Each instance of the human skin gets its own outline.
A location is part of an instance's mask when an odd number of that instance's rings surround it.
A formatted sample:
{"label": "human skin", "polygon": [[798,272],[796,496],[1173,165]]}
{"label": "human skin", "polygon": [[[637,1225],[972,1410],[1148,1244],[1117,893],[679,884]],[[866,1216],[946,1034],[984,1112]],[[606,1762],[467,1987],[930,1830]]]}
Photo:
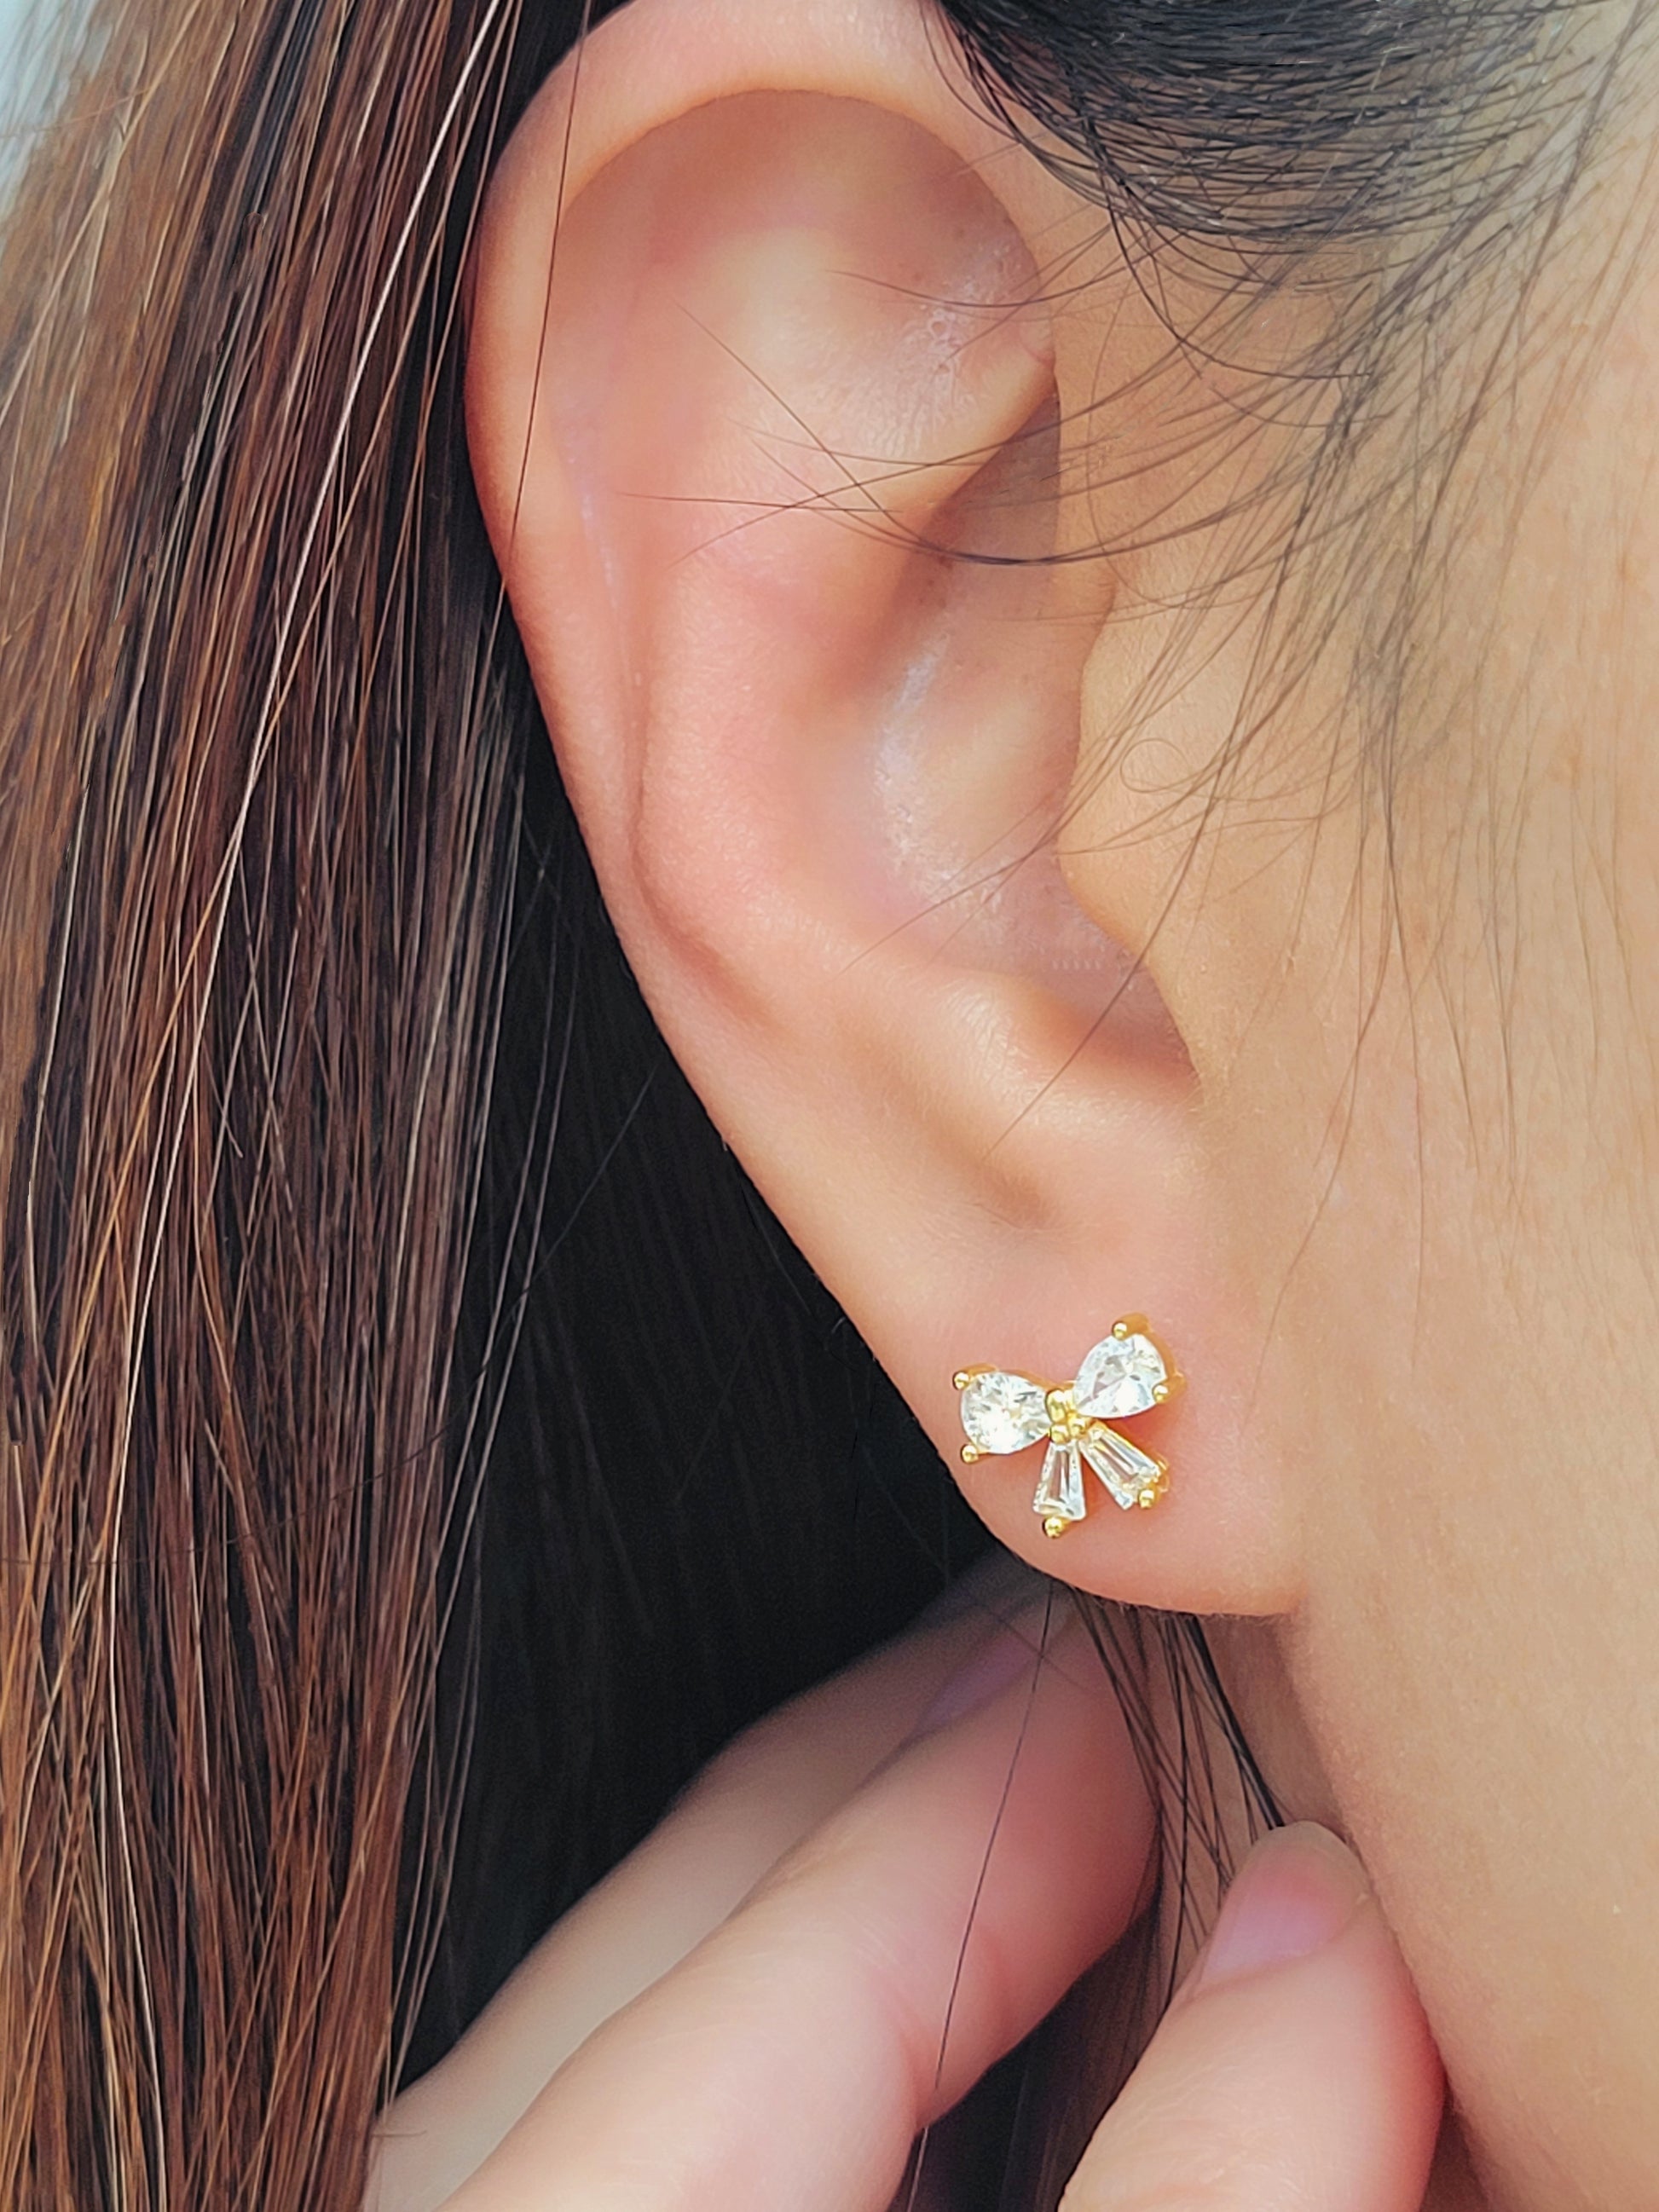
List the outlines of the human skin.
{"label": "human skin", "polygon": [[[915,2140],[1126,1925],[1144,1899],[1152,1814],[1120,1711],[1064,1596],[995,1555],[914,1631],[749,1732],[714,1762],[645,1844],[550,1934],[454,2051],[383,2118],[366,2212],[949,2212],[954,2199],[936,2136],[902,2187]],[[1252,1856],[1200,1960],[1074,2173],[1066,2212],[1139,2212],[1196,2197],[1226,2212],[1417,2212],[1433,2145],[1442,2086],[1420,2008],[1359,1866],[1324,1831],[1303,1827],[1274,1836]]]}
{"label": "human skin", "polygon": [[[565,110],[552,87],[502,173],[482,258],[471,403],[480,490],[609,905],[666,1035],[752,1172],[947,1453],[960,1442],[951,1372],[980,1359],[1057,1375],[1123,1310],[1158,1319],[1193,1384],[1156,1429],[1176,1481],[1157,1511],[1043,1539],[1020,1462],[964,1469],[967,1494],[1011,1549],[1102,1595],[1227,1616],[1217,1638],[1249,1724],[1291,1811],[1327,1819],[1356,1843],[1423,1996],[1486,2203],[1504,2212],[1618,2212],[1658,2198],[1654,1649],[1654,1036],[1659,1030],[1653,483],[1659,313],[1647,56],[1623,63],[1621,108],[1540,258],[1514,344],[1503,341],[1517,265],[1473,295],[1425,419],[1463,427],[1402,686],[1398,759],[1353,775],[1358,617],[1325,608],[1320,653],[1212,793],[1273,614],[1266,586],[1213,592],[1231,540],[1202,518],[1284,455],[1170,441],[1167,408],[1237,410],[1249,378],[1195,369],[1066,188],[974,119],[903,9],[805,9],[783,27],[755,9],[639,0],[591,46],[548,344],[542,338]],[[1006,582],[918,555],[962,525],[966,457],[1012,453],[1048,390],[1059,432],[1053,544],[1130,549]],[[962,299],[988,267],[1012,298],[1018,256],[1080,279],[1002,319],[954,383],[903,381],[931,325],[881,322],[869,300]],[[931,902],[1060,791],[1050,855],[1074,909],[966,902],[962,927]],[[844,456],[900,453],[908,548],[849,527]],[[781,132],[777,108],[669,128],[707,102],[750,94],[839,101]],[[1096,1020],[1129,955],[1157,988]],[[1377,590],[1414,556],[1387,509]],[[1362,463],[1381,484],[1402,455],[1383,438]],[[1098,931],[1099,966],[1076,957],[1075,917]],[[1295,306],[1255,341],[1299,343]]]}
{"label": "human skin", "polygon": [[[1298,1531],[1301,1591],[1285,1619],[1220,1637],[1247,1722],[1297,1812],[1334,1820],[1361,1850],[1421,1988],[1492,2203],[1532,2212],[1631,2206],[1659,2196],[1659,2052],[1653,2033],[1659,1975],[1659,1741],[1651,1685],[1659,1660],[1659,1512],[1656,1511],[1655,1037],[1659,1035],[1659,693],[1654,644],[1659,266],[1652,249],[1652,109],[1642,98],[1545,264],[1530,363],[1507,371],[1462,466],[1478,498],[1456,525],[1422,665],[1384,853],[1374,793],[1316,806],[1280,795],[1250,828],[1248,790],[1183,875],[1160,830],[1137,839],[1124,800],[1204,764],[1206,735],[1190,716],[1170,715],[1078,817],[1072,884],[1106,929],[1139,944],[1192,1060],[1229,1301],[1255,1353],[1244,1448],[1286,1473]],[[1085,748],[1114,726],[1122,693],[1103,646],[1084,685]],[[1260,773],[1292,786],[1295,731]]]}

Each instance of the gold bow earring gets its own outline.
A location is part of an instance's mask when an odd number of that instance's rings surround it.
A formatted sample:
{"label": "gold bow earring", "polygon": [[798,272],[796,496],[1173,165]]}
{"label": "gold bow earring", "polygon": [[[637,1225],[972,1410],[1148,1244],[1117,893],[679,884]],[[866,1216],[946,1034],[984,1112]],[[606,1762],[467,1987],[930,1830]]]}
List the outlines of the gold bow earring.
{"label": "gold bow earring", "polygon": [[1088,1352],[1071,1384],[1046,1384],[1023,1374],[986,1365],[966,1369],[954,1376],[967,1442],[961,1451],[965,1462],[1019,1452],[1046,1438],[1048,1446],[1033,1504],[1048,1537],[1057,1539],[1087,1514],[1083,1463],[1093,1469],[1120,1508],[1151,1508],[1170,1486],[1167,1462],[1130,1441],[1108,1423],[1132,1418],[1171,1400],[1185,1385],[1165,1348],[1151,1334],[1146,1317],[1136,1314],[1116,1321],[1109,1334]]}

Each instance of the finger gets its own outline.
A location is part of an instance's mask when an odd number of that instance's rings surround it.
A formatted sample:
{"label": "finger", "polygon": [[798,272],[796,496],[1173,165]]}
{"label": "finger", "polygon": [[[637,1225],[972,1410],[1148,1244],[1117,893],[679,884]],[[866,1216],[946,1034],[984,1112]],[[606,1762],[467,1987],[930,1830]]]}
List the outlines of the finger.
{"label": "finger", "polygon": [[1357,1860],[1322,1829],[1284,1830],[1258,1847],[1235,1884],[1207,1950],[1130,2082],[1097,2132],[1063,2201],[1062,2212],[1152,2212],[1196,2205],[1219,2212],[1419,2212],[1443,2105],[1441,2073],[1416,1996]]}
{"label": "finger", "polygon": [[609,2016],[657,1980],[726,1918],[775,1864],[855,1790],[908,1734],[964,1666],[1012,1667],[1037,1647],[1049,1585],[1006,1553],[997,1551],[955,1584],[911,1631],[749,1729],[702,1772],[652,1836],[544,1936],[447,2058],[392,2103],[377,2129],[375,2170],[365,2212],[431,2212],[480,2164],[566,2058]]}
{"label": "finger", "polygon": [[452,2212],[881,2212],[898,2185],[914,2135],[1036,2023],[1133,1917],[1148,1866],[1152,1818],[1120,1711],[1086,1640],[1068,1634],[1048,1664],[902,1752],[780,1868],[743,1908],[670,1976],[600,2030],[550,2084],[506,2142],[452,2201]]}

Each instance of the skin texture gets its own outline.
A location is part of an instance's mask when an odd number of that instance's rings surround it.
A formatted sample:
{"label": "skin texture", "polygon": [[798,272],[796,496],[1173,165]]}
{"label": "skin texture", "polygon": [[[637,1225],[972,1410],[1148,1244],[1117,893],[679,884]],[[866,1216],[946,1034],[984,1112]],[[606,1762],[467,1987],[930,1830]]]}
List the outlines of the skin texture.
{"label": "skin texture", "polygon": [[[647,1844],[545,1941],[458,2051],[386,2116],[372,2212],[532,2212],[580,2204],[588,2212],[738,2212],[787,2203],[805,2212],[882,2212],[893,2201],[949,2212],[936,2161],[922,2159],[920,2197],[896,2198],[913,2141],[1132,1918],[1148,1863],[1151,1813],[1117,1707],[1065,1601],[979,1579],[966,1612],[931,1623],[763,1724],[718,1761]],[[1439,2109],[1439,2073],[1414,1994],[1357,1861],[1322,1830],[1280,1833],[1247,1865],[1209,1947],[1072,2180],[1067,2212],[1116,2212],[1191,2200],[1251,2212],[1295,2203],[1334,2212],[1411,2212],[1419,2200]]]}
{"label": "skin texture", "polygon": [[[1449,405],[1498,364],[1446,492],[1442,580],[1413,637],[1397,772],[1351,775],[1355,629],[1336,612],[1313,665],[1219,785],[1212,772],[1249,701],[1271,612],[1218,510],[1272,478],[1294,431],[1230,441],[1249,382],[1172,344],[1097,216],[978,119],[907,9],[636,0],[592,40],[568,141],[568,74],[543,94],[503,167],[478,261],[470,408],[478,485],[568,779],[623,940],[669,1040],[754,1176],[948,1454],[960,1440],[951,1374],[977,1360],[1064,1375],[1120,1311],[1152,1313],[1192,1381],[1187,1398],[1147,1422],[1176,1478],[1154,1514],[1091,1516],[1055,1548],[1029,1511],[1032,1458],[964,1469],[968,1494],[1009,1548],[1103,1595],[1229,1615],[1225,1662],[1291,1809],[1334,1821],[1358,1846],[1427,2009],[1485,2203],[1504,2212],[1618,2212],[1658,2197],[1654,1674],[1654,1036],[1659,1034],[1659,770],[1653,632],[1659,310],[1642,69],[1528,295],[1525,344],[1494,356],[1480,299],[1437,391]],[[963,562],[952,551],[1084,551],[1106,539],[1116,556],[1037,568]],[[1257,362],[1305,336],[1289,303],[1255,333]]]}

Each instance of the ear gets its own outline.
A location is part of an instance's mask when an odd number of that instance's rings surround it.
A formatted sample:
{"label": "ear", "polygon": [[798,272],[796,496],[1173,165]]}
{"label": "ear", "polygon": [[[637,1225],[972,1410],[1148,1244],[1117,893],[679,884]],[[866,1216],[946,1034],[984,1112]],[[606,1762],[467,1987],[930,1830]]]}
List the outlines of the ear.
{"label": "ear", "polygon": [[756,1181],[953,1462],[963,1441],[953,1374],[981,1363],[1065,1380],[1126,1310],[1150,1313],[1190,1383],[1130,1431],[1171,1464],[1170,1492],[1152,1512],[1120,1513],[1091,1474],[1089,1516],[1054,1545],[1032,1508],[1038,1451],[960,1469],[971,1501],[1009,1547],[1085,1586],[1134,1601],[1211,1611],[1276,1612],[1296,1595],[1296,1534],[1283,1485],[1240,1449],[1248,1383],[1212,1220],[1194,1077],[1179,1035],[1127,950],[1076,903],[1055,850],[1078,756],[1079,684],[1120,574],[1097,562],[1051,562],[1069,532],[1059,498],[1069,362],[1113,349],[1111,384],[1130,389],[1153,338],[1121,270],[1098,272],[1089,329],[1057,319],[1044,271],[1100,227],[1039,162],[985,122],[909,0],[632,0],[544,89],[518,131],[494,188],[477,265],[468,411],[480,495],[573,798],[623,944],[671,1046]]}

